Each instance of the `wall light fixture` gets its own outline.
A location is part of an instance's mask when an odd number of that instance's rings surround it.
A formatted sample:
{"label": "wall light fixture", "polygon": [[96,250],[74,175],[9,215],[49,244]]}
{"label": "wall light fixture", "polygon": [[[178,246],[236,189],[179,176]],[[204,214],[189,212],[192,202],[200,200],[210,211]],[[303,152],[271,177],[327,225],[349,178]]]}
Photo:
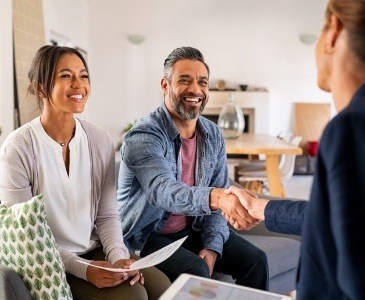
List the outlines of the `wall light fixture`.
{"label": "wall light fixture", "polygon": [[144,42],[146,37],[144,35],[138,34],[130,34],[126,36],[131,43],[136,44],[140,44]]}
{"label": "wall light fixture", "polygon": [[311,45],[315,43],[317,39],[317,36],[313,34],[301,34],[299,35],[299,39],[303,44],[307,45]]}

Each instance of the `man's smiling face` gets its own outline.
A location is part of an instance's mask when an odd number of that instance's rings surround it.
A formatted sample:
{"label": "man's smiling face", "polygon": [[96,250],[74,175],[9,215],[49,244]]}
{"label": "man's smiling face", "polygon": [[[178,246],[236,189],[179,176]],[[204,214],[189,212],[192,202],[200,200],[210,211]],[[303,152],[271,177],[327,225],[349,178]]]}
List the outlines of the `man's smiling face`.
{"label": "man's smiling face", "polygon": [[174,64],[173,71],[170,82],[167,83],[167,91],[169,99],[166,104],[170,108],[185,120],[189,120],[196,119],[202,112],[208,100],[209,94],[209,84],[208,71],[202,62],[185,59],[177,62]]}

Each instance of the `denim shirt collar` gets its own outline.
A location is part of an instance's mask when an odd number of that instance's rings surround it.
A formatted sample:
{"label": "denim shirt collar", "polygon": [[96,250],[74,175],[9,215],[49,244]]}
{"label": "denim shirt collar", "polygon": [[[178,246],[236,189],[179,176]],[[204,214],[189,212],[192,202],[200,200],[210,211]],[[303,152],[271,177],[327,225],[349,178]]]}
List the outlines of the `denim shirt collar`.
{"label": "denim shirt collar", "polygon": [[[166,115],[166,123],[167,121],[166,128],[169,137],[173,140],[179,136],[180,136],[180,133],[172,117],[165,104],[164,102],[161,106],[161,107]],[[197,130],[201,136],[205,138],[206,139],[208,139],[209,135],[209,133],[206,127],[202,121],[201,123],[201,116],[199,116],[197,122]]]}

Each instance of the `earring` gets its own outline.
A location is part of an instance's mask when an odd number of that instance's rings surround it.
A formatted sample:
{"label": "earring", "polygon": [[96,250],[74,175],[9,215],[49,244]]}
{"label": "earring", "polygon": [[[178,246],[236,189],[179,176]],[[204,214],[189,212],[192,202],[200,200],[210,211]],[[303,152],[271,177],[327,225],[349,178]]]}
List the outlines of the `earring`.
{"label": "earring", "polygon": [[335,49],[335,48],[328,44],[326,44],[323,49],[323,51],[325,54],[330,55],[334,53]]}

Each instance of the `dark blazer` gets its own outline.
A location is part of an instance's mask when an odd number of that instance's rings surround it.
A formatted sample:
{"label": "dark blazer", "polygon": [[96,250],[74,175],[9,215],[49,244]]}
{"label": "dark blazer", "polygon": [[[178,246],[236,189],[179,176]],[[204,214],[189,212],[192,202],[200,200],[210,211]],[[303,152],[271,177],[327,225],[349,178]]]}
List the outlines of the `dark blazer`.
{"label": "dark blazer", "polygon": [[[290,232],[298,234],[305,214],[305,219],[302,231],[301,255],[297,281],[297,300],[320,299],[365,299],[365,248],[363,238],[364,234],[365,208],[365,84],[355,94],[349,105],[332,119],[326,127],[320,141],[316,167],[310,199],[307,205],[301,201],[295,203],[288,201],[281,202],[273,201],[265,208],[265,223],[269,230]],[[290,231],[290,226],[294,226],[294,231]]]}
{"label": "dark blazer", "polygon": [[301,235],[302,230],[305,217],[305,211],[308,201],[303,200],[270,200],[265,209],[265,227],[271,231],[287,234]]}

